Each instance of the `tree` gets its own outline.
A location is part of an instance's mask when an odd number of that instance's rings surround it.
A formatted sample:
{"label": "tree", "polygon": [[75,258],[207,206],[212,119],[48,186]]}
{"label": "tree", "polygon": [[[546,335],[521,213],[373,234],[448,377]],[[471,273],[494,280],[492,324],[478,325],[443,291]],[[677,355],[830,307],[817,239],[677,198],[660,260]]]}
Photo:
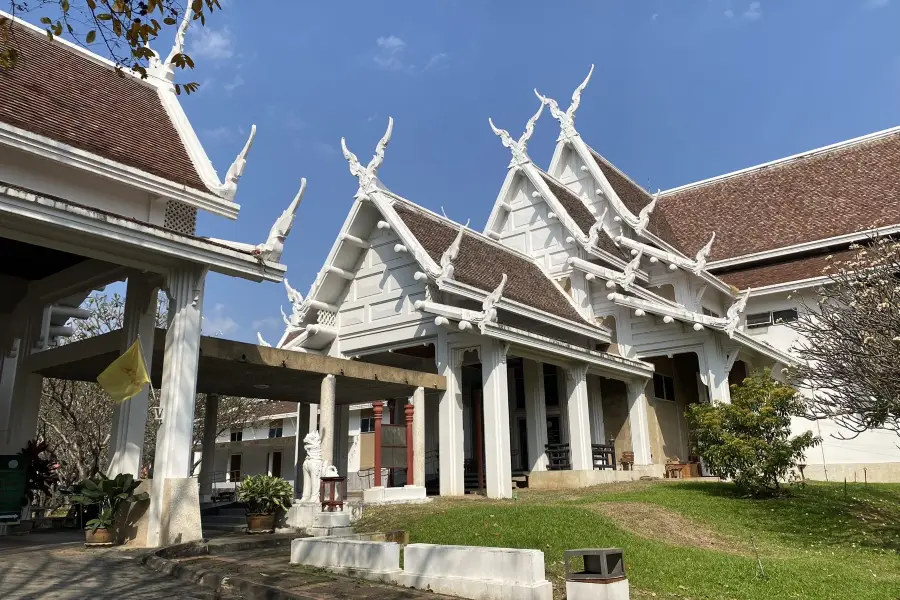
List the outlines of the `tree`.
{"label": "tree", "polygon": [[[178,25],[186,11],[190,11],[192,21],[205,25],[207,15],[221,8],[219,0],[8,0],[9,12],[13,15],[37,11],[49,37],[66,36],[84,47],[97,43],[103,44],[108,55],[116,63],[117,69],[128,68],[144,78],[148,77],[147,68],[148,62],[154,55],[150,45],[166,28]],[[13,68],[20,56],[12,20],[0,16],[0,68]],[[172,65],[182,69],[195,67],[193,61],[185,52],[172,56]],[[188,94],[198,89],[199,84],[192,82],[174,85],[177,94],[183,89]]]}
{"label": "tree", "polygon": [[886,429],[900,434],[900,379],[898,375],[897,358],[900,351],[900,243],[887,237],[856,246],[852,259],[834,262],[825,270],[829,281],[816,290],[813,299],[798,298],[801,316],[792,326],[800,336],[793,349],[802,363],[786,373],[797,386],[810,390],[805,408],[808,418],[830,419],[851,432],[850,438],[870,429]]}
{"label": "tree", "polygon": [[[114,405],[97,383],[51,379],[44,379],[42,402],[39,418],[40,434],[59,461],[60,487],[65,488],[106,470],[108,463],[107,449],[110,441]],[[87,319],[73,321],[74,334],[67,341],[73,342],[122,328],[125,300],[117,294],[92,293],[82,306],[91,312]],[[221,397],[218,414],[217,435],[229,428],[259,421],[265,404],[256,399]],[[143,455],[144,466],[149,466],[154,457],[159,423],[156,416],[159,400],[158,391],[150,397]],[[205,411],[205,396],[199,393],[196,405],[193,440],[195,449],[199,448],[202,438],[203,419]],[[166,295],[160,292],[156,327],[166,327],[167,300]]]}
{"label": "tree", "polygon": [[752,495],[772,494],[780,492],[780,484],[794,465],[803,460],[806,450],[822,442],[809,431],[791,438],[791,417],[802,413],[803,404],[799,394],[792,386],[773,380],[769,369],[751,375],[740,385],[733,385],[731,403],[692,404],[685,415],[695,435],[695,452],[703,457],[709,470],[716,476],[733,479],[739,490]]}

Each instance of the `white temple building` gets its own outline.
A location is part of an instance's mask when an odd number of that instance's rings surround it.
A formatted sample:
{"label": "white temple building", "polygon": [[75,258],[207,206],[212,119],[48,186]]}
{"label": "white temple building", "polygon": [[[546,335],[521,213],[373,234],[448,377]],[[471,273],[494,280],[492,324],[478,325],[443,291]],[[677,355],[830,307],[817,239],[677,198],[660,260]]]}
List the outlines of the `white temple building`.
{"label": "white temple building", "polygon": [[[845,251],[852,242],[900,228],[895,176],[900,166],[900,127],[664,192],[647,193],[581,138],[573,122],[590,73],[564,112],[553,99],[538,95],[537,109],[519,140],[489,123],[512,157],[487,223],[480,232],[420,207],[377,178],[393,128],[392,120],[367,167],[343,144],[359,192],[323,266],[305,297],[285,282],[292,307],[279,348],[429,371],[447,376],[447,391],[409,400],[417,405],[415,485],[438,488],[441,495],[463,494],[483,475],[488,496],[508,498],[523,474],[531,487],[579,486],[643,475],[662,476],[666,462],[694,463],[684,411],[691,402],[729,402],[729,384],[739,382],[752,370],[769,367],[776,374],[791,361],[792,330],[785,324],[797,318],[797,298],[823,282],[826,256]],[[816,478],[854,476],[871,481],[900,481],[900,452],[891,433],[871,432],[849,441],[837,441],[835,424],[797,419],[796,428],[821,432],[825,444],[808,452],[806,476]],[[545,106],[560,129],[551,164],[544,170],[529,159],[527,143]],[[598,470],[594,450],[609,443],[615,447],[615,463],[634,462],[631,472]],[[547,445],[563,449],[561,462],[549,471]],[[348,411],[338,408],[335,430],[347,430]]]}

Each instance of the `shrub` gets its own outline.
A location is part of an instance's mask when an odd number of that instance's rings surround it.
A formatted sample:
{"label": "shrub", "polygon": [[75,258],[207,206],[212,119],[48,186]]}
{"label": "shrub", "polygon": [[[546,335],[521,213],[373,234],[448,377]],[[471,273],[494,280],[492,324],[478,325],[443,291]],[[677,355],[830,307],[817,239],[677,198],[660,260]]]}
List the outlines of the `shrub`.
{"label": "shrub", "polygon": [[239,500],[248,505],[248,513],[252,515],[268,515],[275,514],[278,509],[287,511],[293,501],[294,495],[293,486],[287,481],[279,477],[264,475],[246,476],[240,483],[239,494]]}
{"label": "shrub", "polygon": [[98,473],[92,478],[88,478],[78,483],[73,486],[71,500],[74,504],[84,506],[96,506],[99,512],[97,516],[85,523],[85,527],[95,533],[99,528],[112,530],[116,523],[116,516],[121,505],[149,500],[149,494],[145,492],[138,494],[134,493],[141,483],[130,474],[118,474],[112,479],[102,473]]}
{"label": "shrub", "polygon": [[749,376],[741,385],[733,385],[731,389],[731,403],[690,405],[686,417],[694,433],[695,452],[702,456],[710,472],[719,477],[732,479],[741,491],[756,496],[781,492],[780,483],[796,463],[803,460],[806,450],[822,442],[809,431],[791,438],[791,417],[802,413],[803,405],[801,397],[793,387],[773,380],[767,369]]}

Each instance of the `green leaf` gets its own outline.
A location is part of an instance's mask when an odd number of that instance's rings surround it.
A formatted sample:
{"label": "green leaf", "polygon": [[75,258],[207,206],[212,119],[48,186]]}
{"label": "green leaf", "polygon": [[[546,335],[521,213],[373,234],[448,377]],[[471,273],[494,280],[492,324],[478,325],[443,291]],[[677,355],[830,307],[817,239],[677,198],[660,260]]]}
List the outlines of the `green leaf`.
{"label": "green leaf", "polygon": [[85,40],[87,44],[91,44],[95,42],[96,36],[96,31],[94,30],[90,30],[86,35],[86,36]]}
{"label": "green leaf", "polygon": [[41,17],[40,22],[43,24],[50,25],[52,24],[52,20],[48,17],[44,16],[46,17]]}

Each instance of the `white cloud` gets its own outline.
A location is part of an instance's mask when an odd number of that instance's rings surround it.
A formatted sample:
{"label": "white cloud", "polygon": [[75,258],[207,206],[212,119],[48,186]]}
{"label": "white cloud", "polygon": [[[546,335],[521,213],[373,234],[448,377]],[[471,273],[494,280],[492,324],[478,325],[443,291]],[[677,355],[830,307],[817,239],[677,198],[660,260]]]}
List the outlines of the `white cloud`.
{"label": "white cloud", "polygon": [[231,138],[234,132],[231,128],[224,126],[220,126],[218,127],[201,131],[200,137],[209,142],[219,142]]}
{"label": "white cloud", "polygon": [[334,145],[324,142],[315,142],[313,145],[315,152],[321,156],[327,158],[337,156],[338,152]]}
{"label": "white cloud", "polygon": [[223,87],[226,91],[230,92],[239,87],[241,87],[246,82],[240,73],[236,73],[234,77],[231,82],[224,84]]}
{"label": "white cloud", "polygon": [[865,4],[867,8],[882,8],[887,6],[890,4],[890,0],[866,0]]}
{"label": "white cloud", "polygon": [[293,111],[289,111],[285,117],[284,126],[288,129],[294,131],[298,131],[306,128],[307,124],[304,120],[298,117]]}
{"label": "white cloud", "polygon": [[213,308],[208,315],[203,317],[201,329],[203,334],[218,337],[226,337],[235,333],[240,329],[239,324],[224,312],[226,308],[224,304],[218,303]]}
{"label": "white cloud", "polygon": [[402,59],[403,52],[407,45],[401,38],[393,35],[379,37],[376,40],[376,50],[372,58],[373,62],[380,68],[387,70],[403,70],[407,68]]}
{"label": "white cloud", "polygon": [[658,19],[659,15],[659,13],[653,13],[650,19],[654,21]]}
{"label": "white cloud", "polygon": [[421,71],[427,71],[431,69],[439,66],[445,62],[448,58],[448,53],[441,52],[431,56],[426,64]]}
{"label": "white cloud", "polygon": [[754,21],[760,19],[762,15],[761,12],[761,2],[755,1],[750,3],[748,9],[742,15],[744,19]]}
{"label": "white cloud", "polygon": [[280,318],[270,317],[252,321],[251,327],[254,331],[269,330],[275,330],[280,329],[283,322]]}
{"label": "white cloud", "polygon": [[195,60],[200,59],[221,60],[230,58],[234,55],[233,48],[233,43],[231,33],[228,27],[218,30],[205,26],[195,30],[188,45],[188,49],[187,53]]}
{"label": "white cloud", "polygon": [[733,18],[734,16],[734,11],[729,8],[724,11],[724,14],[726,18]]}

